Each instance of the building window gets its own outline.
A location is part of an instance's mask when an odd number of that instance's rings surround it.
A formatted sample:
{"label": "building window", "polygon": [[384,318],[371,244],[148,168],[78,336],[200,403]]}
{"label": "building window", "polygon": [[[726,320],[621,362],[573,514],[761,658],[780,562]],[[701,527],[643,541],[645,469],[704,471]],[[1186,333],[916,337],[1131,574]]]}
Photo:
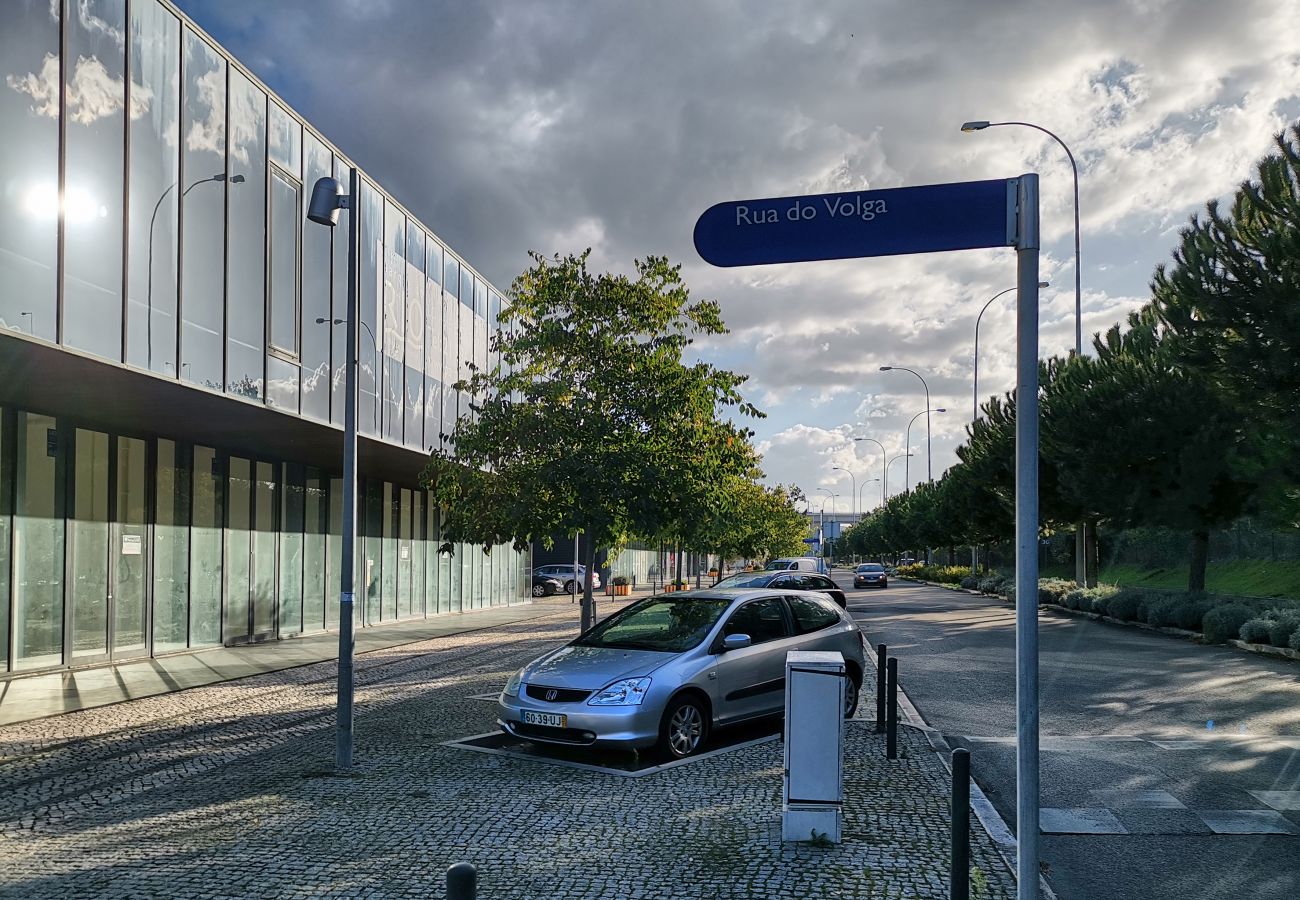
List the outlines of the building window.
{"label": "building window", "polygon": [[402,443],[404,419],[402,408],[403,386],[405,319],[405,245],[406,233],[405,218],[394,204],[386,201],[383,258],[383,312],[382,349],[384,357],[383,372],[383,433],[385,438],[396,443]]}
{"label": "building window", "polygon": [[296,181],[277,170],[272,172],[270,255],[270,342],[273,349],[296,360],[299,352],[299,263],[298,256],[299,234],[300,188]]}
{"label": "building window", "polygon": [[[306,227],[302,224],[305,219],[305,208],[299,212],[299,229],[302,236],[302,276],[300,332],[301,391],[301,414],[323,421],[330,419],[331,379],[330,359],[332,332],[338,331],[341,339],[345,339],[346,327],[331,325],[331,258],[333,229],[316,226]],[[326,146],[309,134],[305,143],[305,161],[304,202],[318,179],[332,175],[332,157]],[[346,248],[346,239],[339,242]]]}
{"label": "building window", "polygon": [[265,94],[240,72],[232,70],[229,77],[229,107],[228,170],[232,186],[228,201],[230,227],[227,255],[227,332],[226,393],[256,401],[263,397],[264,377],[267,160],[266,140],[267,102]]}
{"label": "building window", "polygon": [[156,498],[153,546],[153,645],[155,654],[184,649],[188,643],[189,605],[189,535],[191,482],[187,449],[170,440],[158,439],[157,444]]}
{"label": "building window", "polygon": [[404,441],[408,447],[422,450],[425,395],[424,362],[425,252],[424,235],[416,223],[410,221],[406,230],[405,279],[405,366],[404,371],[405,395],[403,406],[405,416]]}

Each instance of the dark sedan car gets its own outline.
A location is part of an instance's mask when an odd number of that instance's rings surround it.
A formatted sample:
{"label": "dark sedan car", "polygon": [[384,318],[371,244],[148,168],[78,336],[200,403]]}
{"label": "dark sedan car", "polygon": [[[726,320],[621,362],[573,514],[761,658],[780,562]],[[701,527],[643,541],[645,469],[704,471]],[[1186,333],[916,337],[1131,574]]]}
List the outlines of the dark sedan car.
{"label": "dark sedan car", "polygon": [[883,566],[877,563],[863,563],[856,568],[854,576],[854,588],[877,587],[884,588],[888,587],[888,574]]}
{"label": "dark sedan car", "polygon": [[554,595],[561,592],[564,586],[560,580],[554,577],[535,573],[532,577],[532,585],[531,592],[533,597],[542,597]]}
{"label": "dark sedan car", "polygon": [[738,573],[722,580],[714,586],[718,588],[764,588],[821,592],[828,595],[842,608],[846,608],[847,600],[843,591],[828,576],[812,572],[786,571],[764,571],[762,572]]}

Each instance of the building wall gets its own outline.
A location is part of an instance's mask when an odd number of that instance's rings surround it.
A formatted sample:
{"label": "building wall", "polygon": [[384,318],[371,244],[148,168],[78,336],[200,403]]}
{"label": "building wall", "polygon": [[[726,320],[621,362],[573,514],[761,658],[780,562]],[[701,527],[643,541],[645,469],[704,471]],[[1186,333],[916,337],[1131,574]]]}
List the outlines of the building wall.
{"label": "building wall", "polygon": [[[367,625],[521,598],[527,559],[504,548],[437,558],[437,517],[409,474],[467,410],[466,398],[450,387],[473,364],[485,367],[503,304],[500,293],[363,173],[359,200],[333,230],[304,219],[311,186],[323,175],[346,181],[351,162],[165,0],[10,0],[0,10],[0,383],[33,376],[14,362],[33,348],[55,348],[56,357],[97,360],[107,375],[152,379],[193,398],[217,398],[234,424],[250,405],[339,434],[344,408],[345,327],[348,215],[358,215],[359,432],[405,460],[388,475],[380,462],[367,468],[361,492],[357,574],[358,617]],[[245,443],[235,425],[222,443],[140,424],[148,410],[90,421],[71,395],[36,402],[14,391],[0,395],[0,672],[33,670],[291,634],[336,625],[341,463]]]}

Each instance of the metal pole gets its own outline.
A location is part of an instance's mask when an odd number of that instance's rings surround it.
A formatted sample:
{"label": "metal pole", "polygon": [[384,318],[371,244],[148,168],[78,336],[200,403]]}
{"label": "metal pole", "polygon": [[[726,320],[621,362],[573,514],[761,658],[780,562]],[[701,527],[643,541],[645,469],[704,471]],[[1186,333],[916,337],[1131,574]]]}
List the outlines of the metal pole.
{"label": "metal pole", "polygon": [[951,824],[950,876],[950,900],[969,900],[969,830],[970,804],[969,795],[970,773],[969,751],[963,748],[952,751]]}
{"label": "metal pole", "polygon": [[1017,183],[1017,376],[1016,399],[1016,544],[1017,772],[1017,854],[1018,900],[1037,900],[1039,893],[1039,744],[1037,599],[1038,569],[1038,383],[1039,177],[1033,173],[1020,176]]}
{"label": "metal pole", "polygon": [[[571,603],[576,603],[579,559],[579,536],[575,530],[574,543],[574,559],[572,584]],[[584,622],[583,629],[585,631],[586,627]]]}
{"label": "metal pole", "polygon": [[476,900],[477,894],[477,870],[471,863],[461,862],[453,865],[446,871],[447,900]]}
{"label": "metal pole", "polygon": [[877,645],[877,680],[876,703],[876,733],[884,733],[886,726],[886,693],[888,652],[887,645],[882,643]]}
{"label": "metal pole", "polygon": [[887,663],[887,718],[886,729],[887,759],[897,759],[897,729],[898,709],[897,696],[898,662],[897,658],[890,657]]}
{"label": "metal pole", "polygon": [[357,440],[357,358],[358,333],[357,278],[359,192],[358,169],[351,167],[349,173],[347,292],[345,391],[345,432],[343,454],[343,528],[340,567],[341,579],[336,741],[336,768],[347,769],[352,767],[354,734],[353,719],[354,684],[353,659],[354,649],[355,543],[357,524],[357,483],[358,479]]}

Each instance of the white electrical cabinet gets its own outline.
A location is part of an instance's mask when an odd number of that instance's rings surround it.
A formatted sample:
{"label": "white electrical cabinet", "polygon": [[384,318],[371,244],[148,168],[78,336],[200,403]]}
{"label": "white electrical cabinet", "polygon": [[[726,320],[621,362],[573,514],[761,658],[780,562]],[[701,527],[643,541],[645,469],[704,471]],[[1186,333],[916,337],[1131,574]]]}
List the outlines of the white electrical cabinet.
{"label": "white electrical cabinet", "polygon": [[782,839],[786,841],[827,840],[838,844],[841,840],[843,714],[845,699],[845,661],[839,652],[817,651],[790,651],[786,657]]}

